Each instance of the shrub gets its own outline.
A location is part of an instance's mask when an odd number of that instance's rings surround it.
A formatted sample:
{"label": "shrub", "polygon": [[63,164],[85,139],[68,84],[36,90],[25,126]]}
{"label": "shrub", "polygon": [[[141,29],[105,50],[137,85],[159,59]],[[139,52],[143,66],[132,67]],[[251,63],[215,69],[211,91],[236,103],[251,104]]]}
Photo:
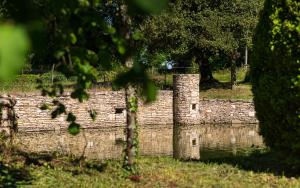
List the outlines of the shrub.
{"label": "shrub", "polygon": [[300,74],[300,5],[299,1],[293,0],[280,0],[276,1],[270,0],[266,0],[254,38],[254,45],[251,60],[251,75],[253,86],[254,99],[257,116],[260,122],[260,132],[264,138],[265,143],[273,149],[280,150],[293,154],[300,155],[300,86],[299,82]]}

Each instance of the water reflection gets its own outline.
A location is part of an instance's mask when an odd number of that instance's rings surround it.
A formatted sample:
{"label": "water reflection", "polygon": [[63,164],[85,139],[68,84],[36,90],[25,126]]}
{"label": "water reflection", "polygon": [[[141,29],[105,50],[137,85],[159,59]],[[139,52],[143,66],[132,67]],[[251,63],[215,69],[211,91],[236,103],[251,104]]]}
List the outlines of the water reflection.
{"label": "water reflection", "polygon": [[[16,138],[16,142],[20,147],[26,151],[35,152],[57,152],[65,154],[70,154],[78,156],[84,155],[88,158],[104,159],[113,158],[122,158],[124,146],[121,144],[125,140],[124,127],[118,128],[86,129],[77,136],[71,136],[65,131],[46,131],[32,132],[20,131]],[[213,158],[236,155],[254,148],[263,147],[264,145],[261,137],[258,133],[258,125],[254,124],[235,125],[229,124],[219,124],[215,125],[201,124],[202,125],[187,126],[183,127],[180,133],[186,153],[190,147],[200,150],[201,159]],[[151,125],[147,126],[141,126],[139,135],[140,145],[140,151],[141,155],[163,156],[169,155],[173,155],[173,125]]]}

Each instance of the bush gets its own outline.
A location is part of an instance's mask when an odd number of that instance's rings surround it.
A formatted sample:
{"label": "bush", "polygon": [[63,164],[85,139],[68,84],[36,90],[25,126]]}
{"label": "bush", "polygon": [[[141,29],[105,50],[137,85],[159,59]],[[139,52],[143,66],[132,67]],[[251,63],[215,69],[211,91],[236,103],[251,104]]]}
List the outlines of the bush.
{"label": "bush", "polygon": [[264,138],[265,143],[273,149],[279,150],[299,156],[300,152],[300,85],[299,83],[300,73],[300,3],[295,0],[280,0],[278,1],[266,0],[254,38],[254,45],[251,60],[251,77],[253,85],[254,100],[257,116],[260,122],[260,132]]}

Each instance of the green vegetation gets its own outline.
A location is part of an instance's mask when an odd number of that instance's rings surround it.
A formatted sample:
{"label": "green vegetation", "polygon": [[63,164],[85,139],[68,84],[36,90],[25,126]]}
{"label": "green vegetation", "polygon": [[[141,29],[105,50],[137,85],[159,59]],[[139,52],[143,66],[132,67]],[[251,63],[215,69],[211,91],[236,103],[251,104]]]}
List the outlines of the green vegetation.
{"label": "green vegetation", "polygon": [[[181,162],[168,157],[146,157],[138,160],[140,172],[139,175],[129,176],[122,168],[122,162],[113,160],[107,161],[100,165],[95,161],[79,162],[73,159],[64,157],[50,157],[46,155],[35,156],[30,154],[30,158],[25,158],[20,156],[10,157],[11,163],[6,164],[2,157],[0,165],[0,183],[5,186],[34,187],[112,187],[164,187],[300,187],[300,178],[290,178],[285,176],[283,171],[277,176],[273,174],[272,168],[268,170],[270,164],[266,161],[279,162],[271,160],[268,154],[254,152],[237,158],[213,160],[214,161],[206,160],[202,162]],[[266,162],[264,168],[256,168],[262,164],[256,162]]]}
{"label": "green vegetation", "polygon": [[260,131],[264,138],[265,143],[272,148],[283,151],[287,153],[287,159],[291,154],[299,159],[300,151],[300,88],[299,84],[300,70],[300,11],[299,13],[300,5],[299,1],[287,0],[289,1],[282,0],[278,1],[266,0],[264,9],[259,23],[257,29],[254,40],[254,48],[251,65],[251,76],[253,87],[254,99],[257,117],[260,122]]}
{"label": "green vegetation", "polygon": [[240,84],[234,87],[236,88],[232,90],[230,89],[229,88],[229,84],[227,84],[227,88],[219,87],[221,88],[212,88],[208,89],[200,90],[200,98],[209,99],[231,99],[235,100],[236,99],[245,100],[249,100],[253,99],[253,95],[251,89],[252,88],[250,84]]}
{"label": "green vegetation", "polygon": [[[138,86],[149,101],[155,99],[156,90],[152,78],[158,86],[172,84],[171,75],[147,75],[147,67],[161,66],[162,61],[176,60],[177,66],[185,68],[189,66],[199,66],[203,84],[200,96],[206,98],[251,99],[251,85],[241,83],[246,70],[240,69],[237,78],[240,83],[233,91],[229,86],[235,85],[235,66],[243,60],[239,57],[245,47],[252,48],[252,36],[262,4],[260,0],[250,1],[180,0],[170,1],[166,10],[157,15],[167,2],[167,0],[131,1],[67,0],[54,1],[48,0],[3,0],[0,4],[0,70],[1,92],[35,91],[37,87],[45,95],[56,97],[62,95],[65,87],[71,86],[71,97],[81,102],[89,98],[87,90],[92,88],[99,79],[98,71],[111,71],[114,64],[120,64],[123,70],[108,76],[105,81],[115,80],[115,86],[125,88],[127,99],[135,99]],[[295,0],[266,1],[253,41],[254,45],[251,60],[251,77],[257,116],[260,122],[260,130],[267,145],[273,149],[283,151],[286,156],[280,158],[284,165],[296,169],[300,162],[291,157],[300,155],[300,40],[300,3]],[[125,186],[134,187],[187,186],[192,184],[196,187],[222,186],[226,187],[261,186],[270,186],[295,187],[300,186],[298,180],[274,176],[269,173],[255,173],[224,164],[189,162],[180,162],[167,158],[150,158],[140,159],[140,176],[132,176],[128,179],[121,169],[121,162],[108,160],[106,168],[87,162],[78,167],[77,163],[69,159],[59,159],[38,161],[31,155],[22,156],[16,155],[20,158],[8,162],[1,155],[0,166],[0,180],[2,184],[9,186],[23,181],[39,187],[48,185],[61,187],[70,186]],[[128,100],[126,106],[128,116],[127,127],[127,140],[126,160],[129,167],[134,164],[134,131],[136,107]],[[15,81],[7,81],[15,75],[26,62],[29,66],[49,71],[53,68],[63,74],[52,80],[48,73],[40,76],[34,75],[19,75]],[[76,123],[76,117],[59,101],[53,100],[54,109],[53,118],[65,113],[70,124],[69,129],[74,134],[79,132],[80,125]],[[211,65],[228,68],[231,63],[231,78],[227,71],[217,71],[213,74]],[[282,167],[280,161],[271,160],[272,165]],[[236,164],[240,159],[235,159],[224,163]],[[241,166],[248,163],[242,159]],[[37,76],[41,80],[36,83]],[[264,168],[264,163],[258,165]],[[268,164],[266,160],[261,161]]]}
{"label": "green vegetation", "polygon": [[226,69],[213,72],[214,77],[219,83],[212,86],[209,85],[207,86],[204,85],[202,89],[200,89],[200,98],[211,99],[237,99],[250,100],[254,97],[253,96],[251,89],[252,88],[251,84],[247,83],[243,83],[246,75],[247,69],[245,68],[241,68],[237,69],[237,84],[234,89],[230,89],[230,85],[231,77],[230,70]]}
{"label": "green vegetation", "polygon": [[[246,74],[246,68],[241,68],[237,70],[237,79],[239,84],[236,86],[234,90],[230,90],[230,70],[226,69],[213,72],[213,77],[221,83],[213,87],[209,88],[200,89],[200,97],[208,99],[251,99],[253,98],[251,89],[251,85],[247,83],[243,83],[244,78]],[[0,82],[0,93],[8,93],[35,92],[40,92],[37,88],[38,85],[36,81],[38,79],[42,79],[45,86],[50,86],[52,80],[51,73],[46,73],[41,75],[28,74],[18,75],[15,80],[11,81]],[[166,87],[165,84],[165,77],[163,74],[155,73],[149,73],[151,77],[154,81],[157,87],[162,88],[172,88],[173,77],[169,72],[166,76]],[[105,77],[102,73],[98,73],[103,76],[100,76],[97,81],[104,84],[95,85],[92,89],[103,90],[109,90],[110,87],[105,86],[106,83],[111,82],[116,78],[117,72],[115,71],[105,72]],[[75,82],[74,78],[68,79],[63,75],[58,73],[54,73],[54,78],[62,83],[66,88],[66,90],[71,90],[67,88],[76,83]]]}
{"label": "green vegetation", "polygon": [[160,14],[148,18],[142,26],[142,30],[147,36],[145,38],[146,48],[153,53],[168,53],[173,59],[177,61],[180,67],[184,67],[189,66],[193,63],[197,64],[200,68],[202,82],[206,82],[213,81],[212,70],[212,66],[216,67],[221,64],[224,66],[236,61],[239,53],[243,53],[246,46],[251,48],[252,44],[252,38],[255,27],[258,21],[259,12],[264,2],[260,0],[254,0],[246,2],[242,0],[230,1],[200,0],[175,0],[170,3],[167,9]]}

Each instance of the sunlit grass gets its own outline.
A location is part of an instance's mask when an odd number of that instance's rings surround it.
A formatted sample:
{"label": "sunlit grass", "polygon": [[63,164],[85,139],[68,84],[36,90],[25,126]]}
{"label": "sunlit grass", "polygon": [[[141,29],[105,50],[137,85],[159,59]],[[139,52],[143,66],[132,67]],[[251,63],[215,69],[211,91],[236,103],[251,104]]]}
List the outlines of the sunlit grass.
{"label": "sunlit grass", "polygon": [[97,171],[96,169],[76,166],[56,165],[50,165],[46,163],[41,166],[29,166],[29,172],[32,178],[32,180],[26,183],[20,184],[20,187],[106,187],[141,187],[145,188],[160,187],[242,187],[300,187],[300,179],[290,178],[282,176],[275,176],[270,173],[260,173],[249,170],[249,171],[239,169],[238,167],[227,164],[206,163],[198,162],[183,162],[167,157],[147,157],[138,160],[140,172],[136,181],[132,181],[130,177],[122,170],[122,161],[107,161],[104,171]]}
{"label": "sunlit grass", "polygon": [[[215,99],[251,99],[253,98],[250,84],[246,84],[242,83],[246,74],[246,68],[239,68],[237,71],[237,76],[238,84],[234,90],[229,89],[225,87],[213,87],[210,89],[205,89],[200,88],[200,98]],[[44,74],[46,75],[37,75],[29,74],[19,75],[14,81],[6,82],[0,82],[0,93],[8,93],[15,94],[13,93],[36,92],[40,92],[37,88],[36,90],[37,85],[36,80],[41,77],[45,83],[49,85],[51,84],[51,77],[49,73]],[[173,74],[167,74],[166,77],[162,74],[151,74],[151,78],[154,79],[157,85],[160,89],[164,88],[163,85],[165,85],[165,77],[166,79],[166,84],[168,89],[172,88],[173,80]],[[228,85],[230,81],[230,70],[226,69],[227,70],[220,70],[213,73],[214,78],[218,80],[222,84]],[[75,83],[74,80],[68,80],[59,75],[61,80],[64,85],[71,85]],[[93,88],[95,90],[106,90],[109,88],[105,87],[98,86]],[[106,78],[106,81],[112,81],[111,75]],[[103,81],[102,77],[99,81]]]}
{"label": "sunlit grass", "polygon": [[[230,82],[231,80],[231,74],[230,69],[223,69],[225,70],[220,70],[213,72],[213,77],[219,81],[220,82]],[[247,68],[246,67],[242,67],[237,69],[237,82],[243,82],[247,72]]]}
{"label": "sunlit grass", "polygon": [[233,90],[229,89],[219,88],[213,88],[205,90],[201,90],[200,88],[200,98],[209,99],[241,99],[250,100],[253,98],[253,94],[251,90],[251,88],[252,86],[248,84],[240,84],[236,86],[235,87]]}

